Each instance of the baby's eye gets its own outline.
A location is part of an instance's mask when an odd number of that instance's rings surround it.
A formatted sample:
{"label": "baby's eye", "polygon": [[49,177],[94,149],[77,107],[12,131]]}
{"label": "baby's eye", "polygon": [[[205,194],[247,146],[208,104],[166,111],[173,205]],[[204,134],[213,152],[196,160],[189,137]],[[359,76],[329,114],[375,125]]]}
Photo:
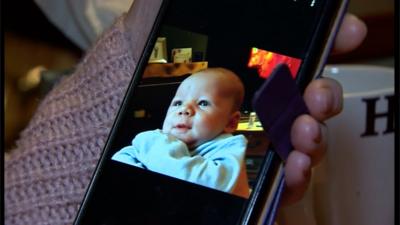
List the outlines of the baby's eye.
{"label": "baby's eye", "polygon": [[198,103],[199,106],[210,106],[211,104],[209,101],[205,100],[200,100]]}
{"label": "baby's eye", "polygon": [[174,106],[181,106],[182,105],[182,101],[180,100],[177,100],[173,101],[171,105]]}

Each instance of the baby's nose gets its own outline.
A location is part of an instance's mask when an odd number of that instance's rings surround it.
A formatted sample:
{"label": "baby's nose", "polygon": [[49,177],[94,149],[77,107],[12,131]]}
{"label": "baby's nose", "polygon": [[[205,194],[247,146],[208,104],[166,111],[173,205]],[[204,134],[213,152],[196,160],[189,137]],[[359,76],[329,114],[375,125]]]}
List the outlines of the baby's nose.
{"label": "baby's nose", "polygon": [[183,116],[192,116],[194,112],[193,113],[193,109],[190,106],[186,105],[182,107],[181,107],[179,111],[178,110],[178,115]]}

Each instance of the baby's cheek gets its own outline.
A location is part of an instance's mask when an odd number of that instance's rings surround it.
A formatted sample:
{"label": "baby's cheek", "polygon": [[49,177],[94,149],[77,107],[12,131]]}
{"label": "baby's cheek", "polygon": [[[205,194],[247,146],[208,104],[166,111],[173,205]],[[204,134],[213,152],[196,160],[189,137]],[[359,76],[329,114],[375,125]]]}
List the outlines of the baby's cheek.
{"label": "baby's cheek", "polygon": [[218,125],[219,121],[216,119],[210,118],[206,118],[208,119],[203,120],[202,124],[203,132],[212,133],[216,132],[217,129],[218,131]]}
{"label": "baby's cheek", "polygon": [[170,127],[171,127],[169,122],[167,118],[166,118],[163,123],[162,130],[163,133],[169,133]]}
{"label": "baby's cheek", "polygon": [[162,133],[167,134],[168,132],[165,126],[163,126],[162,131]]}

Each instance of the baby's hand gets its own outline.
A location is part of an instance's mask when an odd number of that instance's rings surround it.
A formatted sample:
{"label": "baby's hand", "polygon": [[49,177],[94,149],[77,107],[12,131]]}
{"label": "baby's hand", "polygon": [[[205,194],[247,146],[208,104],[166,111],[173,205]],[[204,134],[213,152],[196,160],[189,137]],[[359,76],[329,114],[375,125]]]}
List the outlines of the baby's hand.
{"label": "baby's hand", "polygon": [[[285,166],[286,180],[286,185],[282,200],[283,205],[291,204],[300,200],[303,196],[307,188],[310,181],[312,167],[321,161],[325,153],[327,146],[327,129],[323,122],[341,112],[342,106],[342,90],[340,84],[333,79],[325,78],[321,78],[311,82],[306,89],[304,95],[304,99],[310,111],[310,115],[303,115],[298,117],[293,124],[291,132],[291,139],[294,146],[295,150],[290,153]],[[350,51],[358,47],[366,35],[367,30],[365,24],[353,15],[346,15],[335,42],[333,53],[342,53]]]}

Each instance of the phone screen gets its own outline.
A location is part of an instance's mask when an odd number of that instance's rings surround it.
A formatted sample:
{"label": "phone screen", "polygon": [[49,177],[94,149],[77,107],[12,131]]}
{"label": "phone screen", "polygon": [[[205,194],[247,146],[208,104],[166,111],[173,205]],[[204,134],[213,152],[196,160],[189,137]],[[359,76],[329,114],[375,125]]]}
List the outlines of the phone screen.
{"label": "phone screen", "polygon": [[[289,67],[293,78],[297,80],[309,51],[319,18],[327,1],[310,0],[306,1],[292,0],[207,0],[198,2],[175,0],[167,4],[164,15],[154,35],[151,54],[147,54],[146,64],[136,71],[137,86],[129,88],[133,93],[127,98],[124,109],[119,115],[118,122],[113,129],[96,176],[96,181],[87,197],[80,223],[89,224],[235,224],[243,211],[257,181],[257,175],[268,151],[269,141],[251,105],[253,94],[278,64],[285,63]],[[243,92],[239,88],[231,88],[238,83],[232,76],[220,75],[225,73],[234,74],[242,84]]]}

